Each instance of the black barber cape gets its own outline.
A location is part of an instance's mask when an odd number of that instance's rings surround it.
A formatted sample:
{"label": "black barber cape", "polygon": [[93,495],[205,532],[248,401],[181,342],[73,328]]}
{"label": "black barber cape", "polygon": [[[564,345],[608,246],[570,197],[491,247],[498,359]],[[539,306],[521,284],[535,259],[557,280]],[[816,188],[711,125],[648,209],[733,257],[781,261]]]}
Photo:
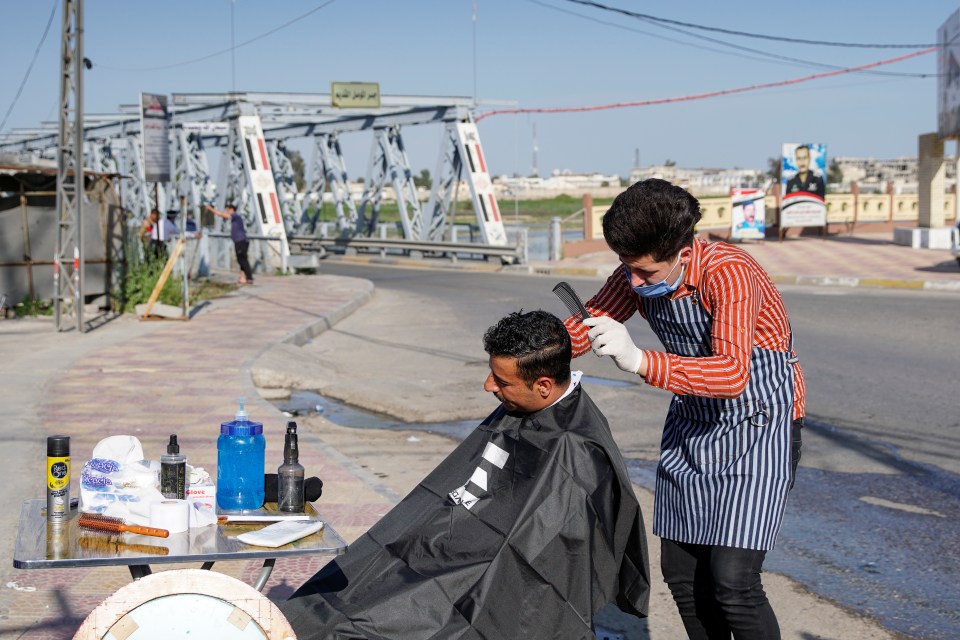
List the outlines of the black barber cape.
{"label": "black barber cape", "polygon": [[579,385],[557,404],[532,414],[515,415],[498,408],[435,469],[414,490],[339,557],[310,579],[281,608],[300,640],[339,639],[593,639],[592,615],[610,601],[635,616],[646,616],[649,594],[649,574],[642,516],[622,458],[601,412]]}

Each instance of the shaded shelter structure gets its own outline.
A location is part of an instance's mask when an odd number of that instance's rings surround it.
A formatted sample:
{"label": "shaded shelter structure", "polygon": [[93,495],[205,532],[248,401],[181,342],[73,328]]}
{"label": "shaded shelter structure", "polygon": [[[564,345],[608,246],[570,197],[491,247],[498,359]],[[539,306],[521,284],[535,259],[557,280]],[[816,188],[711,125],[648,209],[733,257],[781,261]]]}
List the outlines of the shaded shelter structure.
{"label": "shaded shelter structure", "polygon": [[[59,220],[56,205],[56,166],[52,163],[37,162],[30,164],[4,163],[0,158],[0,295],[6,295],[6,306],[12,306],[28,298],[48,300],[55,296],[54,269]],[[89,304],[103,297],[102,306],[107,306],[122,277],[125,266],[124,251],[126,230],[119,195],[114,187],[116,174],[85,172],[82,205],[83,238],[86,268],[84,274],[84,303]]]}

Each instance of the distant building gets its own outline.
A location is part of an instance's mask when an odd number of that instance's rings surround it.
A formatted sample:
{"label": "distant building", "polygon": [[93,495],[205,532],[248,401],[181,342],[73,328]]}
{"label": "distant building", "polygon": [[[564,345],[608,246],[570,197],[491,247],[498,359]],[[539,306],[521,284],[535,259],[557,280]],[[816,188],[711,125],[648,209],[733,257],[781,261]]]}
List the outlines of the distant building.
{"label": "distant building", "polygon": [[594,189],[620,185],[620,176],[615,174],[611,175],[604,175],[600,173],[580,174],[567,170],[554,170],[550,177],[544,178],[538,176],[526,177],[517,177],[499,176],[495,181],[508,188],[523,189],[533,189],[556,190],[560,191]]}
{"label": "distant building", "polygon": [[728,194],[731,188],[740,187],[763,187],[766,179],[765,172],[761,169],[683,168],[672,165],[654,165],[634,168],[630,174],[629,183],[633,184],[646,179],[655,178],[666,180],[683,188],[696,195],[715,195]]}
{"label": "distant building", "polygon": [[612,197],[622,190],[620,176],[616,174],[606,175],[599,173],[580,174],[567,170],[554,170],[550,176],[545,178],[537,176],[519,177],[499,176],[493,179],[495,189],[499,197],[515,196],[522,199],[529,198],[552,197],[562,194],[578,197],[588,193],[598,196],[606,195]]}
{"label": "distant building", "polygon": [[[843,173],[843,190],[848,189],[851,184],[856,182],[862,191],[871,191],[882,192],[886,191],[887,185],[891,185],[895,193],[913,193],[917,192],[918,174],[918,161],[916,157],[902,157],[894,159],[875,159],[871,157],[853,157],[837,156],[835,159]],[[945,165],[946,186],[950,189],[956,182],[956,163],[946,160]],[[835,160],[829,159],[831,163]]]}

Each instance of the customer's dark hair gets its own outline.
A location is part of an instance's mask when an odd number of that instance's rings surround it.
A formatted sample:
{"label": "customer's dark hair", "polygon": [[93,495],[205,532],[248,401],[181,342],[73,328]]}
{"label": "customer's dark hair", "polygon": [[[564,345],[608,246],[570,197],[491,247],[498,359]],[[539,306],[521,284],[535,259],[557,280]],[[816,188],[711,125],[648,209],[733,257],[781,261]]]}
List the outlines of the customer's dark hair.
{"label": "customer's dark hair", "polygon": [[538,310],[525,313],[521,310],[508,315],[487,330],[483,339],[485,351],[491,356],[509,356],[517,359],[517,370],[519,375],[528,385],[532,385],[538,378],[545,376],[560,384],[567,382],[570,377],[570,363],[572,355],[571,341],[568,333],[561,320],[549,312]]}
{"label": "customer's dark hair", "polygon": [[634,184],[617,196],[602,220],[604,238],[611,249],[620,256],[637,257],[652,255],[655,260],[662,261],[672,258],[684,247],[692,245],[695,225],[701,218],[700,206],[696,198],[683,189],[664,180],[648,179]]}

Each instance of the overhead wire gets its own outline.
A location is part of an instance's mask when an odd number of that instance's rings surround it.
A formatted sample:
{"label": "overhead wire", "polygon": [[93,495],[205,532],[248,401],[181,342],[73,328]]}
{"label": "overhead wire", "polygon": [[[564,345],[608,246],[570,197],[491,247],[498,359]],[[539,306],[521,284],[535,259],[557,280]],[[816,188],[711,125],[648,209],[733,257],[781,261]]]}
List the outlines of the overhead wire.
{"label": "overhead wire", "polygon": [[[540,0],[525,0],[528,2],[552,10],[599,24],[673,43],[701,50],[762,62],[775,62],[766,57],[742,54],[682,40],[655,33],[634,28],[621,23],[604,20],[549,4]],[[800,61],[791,65],[808,67],[810,64]]]}
{"label": "overhead wire", "polygon": [[0,133],[4,130],[5,126],[17,103],[29,78],[40,51],[46,39],[56,13],[56,9],[59,3],[58,0],[54,0],[50,15],[40,41],[37,46],[23,78],[15,95],[0,125]]}
{"label": "overhead wire", "polygon": [[787,37],[715,27],[693,23],[669,19],[610,6],[591,0],[565,0],[569,2],[586,6],[591,6],[602,10],[618,13],[646,21],[678,26],[748,38],[762,39],[797,44],[854,48],[892,48],[919,49],[933,47],[939,47],[937,43],[906,44],[894,43],[859,43],[817,40]]}
{"label": "overhead wire", "polygon": [[337,0],[327,0],[309,11],[288,21],[281,25],[238,44],[200,57],[171,64],[146,67],[116,67],[98,64],[94,65],[104,69],[114,71],[135,72],[164,70],[197,63],[225,54],[265,38],[302,20],[334,3]]}
{"label": "overhead wire", "polygon": [[[678,27],[655,23],[654,26],[725,47],[749,53],[756,56],[737,56],[755,60],[772,61],[781,61],[804,67],[841,70],[844,66],[817,62],[769,52],[690,32]],[[924,78],[937,77],[938,73],[914,73],[875,71],[866,70],[861,73],[872,75]],[[538,0],[527,0],[534,4],[610,26],[621,26],[614,23],[600,20],[574,12],[561,9]],[[659,37],[678,44],[699,48],[730,55],[737,55],[730,52],[715,49],[696,44],[668,38],[626,27],[621,27],[626,29],[655,37]],[[634,13],[625,10],[615,11],[635,18]],[[606,6],[598,3],[576,2],[580,4],[588,4],[594,6]]]}
{"label": "overhead wire", "polygon": [[831,77],[895,63],[935,52],[938,48],[934,47],[888,59],[848,68],[824,72],[798,78],[751,85],[736,88],[668,98],[653,99],[640,101],[576,107],[514,109],[495,110],[479,115],[474,121],[479,122],[491,116],[510,114],[586,112],[646,106],[693,101],[801,83],[824,78]]}

